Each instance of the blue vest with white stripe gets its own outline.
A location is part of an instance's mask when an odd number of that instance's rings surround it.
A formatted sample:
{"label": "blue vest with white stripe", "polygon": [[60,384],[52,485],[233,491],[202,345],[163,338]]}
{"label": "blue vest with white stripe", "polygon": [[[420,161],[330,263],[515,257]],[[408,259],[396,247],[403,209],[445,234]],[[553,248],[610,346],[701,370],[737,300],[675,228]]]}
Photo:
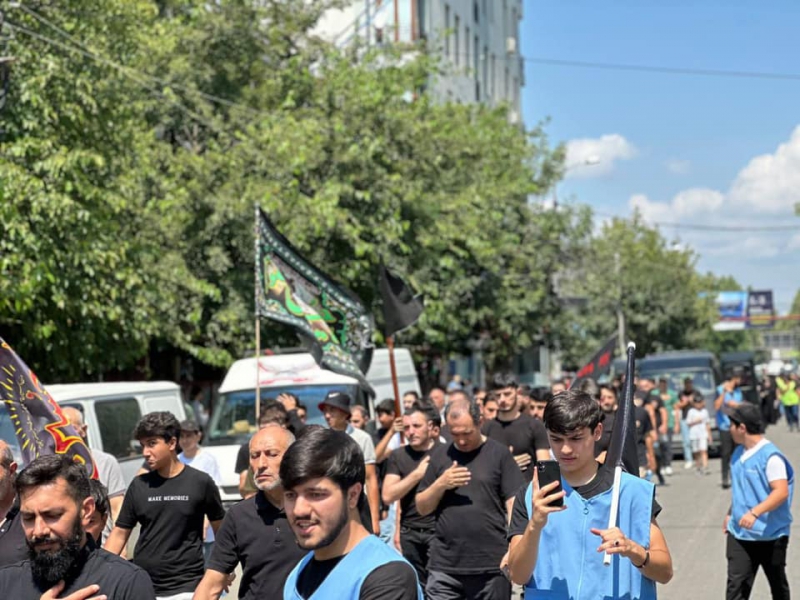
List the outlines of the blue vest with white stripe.
{"label": "blue vest with white stripe", "polygon": [[[542,529],[536,564],[531,578],[525,587],[525,599],[578,600],[594,600],[610,598],[623,598],[627,600],[654,600],[656,596],[655,582],[645,577],[634,567],[629,559],[614,555],[610,566],[603,566],[604,554],[596,552],[603,540],[590,532],[590,528],[607,529],[612,497],[612,488],[587,500],[581,496],[562,478],[562,489],[566,492],[565,503],[567,510],[549,514],[547,525]],[[652,483],[622,472],[618,516],[618,526],[626,537],[648,549],[650,542],[650,529],[654,488]],[[532,483],[525,494],[527,513],[530,519],[532,512]]]}
{"label": "blue vest with white stripe", "polygon": [[[377,568],[392,562],[405,562],[413,569],[408,561],[373,534],[365,538],[342,559],[334,568],[308,600],[318,600],[334,598],[338,600],[358,600],[362,584],[370,574]],[[302,596],[297,592],[297,582],[300,574],[313,557],[313,552],[309,552],[296,566],[289,575],[284,585],[283,594],[284,600],[303,600]],[[418,600],[423,600],[421,588],[417,582],[417,594]]]}
{"label": "blue vest with white stripe", "polygon": [[[786,458],[772,442],[766,444],[744,462],[740,460],[745,448],[737,446],[731,458],[732,500],[731,518],[728,523],[728,532],[737,539],[747,541],[771,541],[789,535],[792,519],[790,508],[792,501],[794,485],[793,469]],[[739,520],[755,506],[765,500],[771,491],[766,471],[768,459],[776,455],[783,459],[786,466],[789,489],[789,496],[786,502],[774,510],[760,515],[751,529],[745,529],[739,526]]]}

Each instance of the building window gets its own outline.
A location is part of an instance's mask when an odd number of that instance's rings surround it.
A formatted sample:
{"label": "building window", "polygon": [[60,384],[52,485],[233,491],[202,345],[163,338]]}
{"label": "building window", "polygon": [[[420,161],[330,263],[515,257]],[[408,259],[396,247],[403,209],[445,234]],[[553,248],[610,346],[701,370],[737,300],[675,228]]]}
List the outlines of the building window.
{"label": "building window", "polygon": [[489,93],[488,82],[488,71],[489,57],[488,50],[487,46],[484,46],[482,56],[482,86],[485,93]]}
{"label": "building window", "polygon": [[459,30],[460,28],[460,18],[457,16],[455,16],[454,23],[454,61],[456,66],[460,66],[460,53],[461,55],[460,34]]}
{"label": "building window", "polygon": [[471,51],[471,40],[470,27],[465,27],[465,66],[467,70],[471,67],[472,62]]}
{"label": "building window", "polygon": [[476,80],[480,80],[480,72],[479,68],[481,56],[479,49],[480,48],[478,36],[476,35],[473,41],[473,76]]}
{"label": "building window", "polygon": [[445,5],[444,14],[445,36],[445,47],[444,49],[446,57],[450,57],[451,52],[450,49],[450,9],[449,5]]}

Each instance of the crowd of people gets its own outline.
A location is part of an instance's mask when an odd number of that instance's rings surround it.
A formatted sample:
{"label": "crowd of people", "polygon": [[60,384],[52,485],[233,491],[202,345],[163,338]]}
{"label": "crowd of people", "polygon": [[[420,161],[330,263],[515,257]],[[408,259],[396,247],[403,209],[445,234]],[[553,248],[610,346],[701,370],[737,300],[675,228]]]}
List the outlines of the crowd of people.
{"label": "crowd of people", "polygon": [[[657,518],[663,509],[656,499],[656,484],[664,484],[672,472],[673,440],[684,447],[684,467],[708,474],[708,452],[714,418],[723,455],[722,486],[733,490],[731,508],[725,522],[729,571],[726,596],[730,600],[747,599],[759,566],[764,569],[775,599],[790,598],[785,566],[794,478],[788,459],[763,436],[770,414],[741,398],[741,373],[734,370],[717,391],[713,416],[689,378],[677,394],[662,381],[636,379],[634,395],[638,473],[623,473],[619,481],[619,521],[608,526],[614,487],[613,465],[606,464],[623,382],[558,381],[548,389],[520,386],[511,374],[494,375],[488,389],[466,390],[462,384],[432,389],[424,399],[414,392],[404,394],[399,415],[392,399],[376,403],[374,417],[344,392],[330,392],[319,405],[328,427],[306,424],[299,399],[287,393],[263,404],[256,432],[241,449],[236,466],[243,500],[226,510],[219,497],[219,464],[203,450],[201,426],[164,412],[146,414],[134,429],[146,462],[126,490],[117,465],[95,451],[100,480],[89,480],[85,468],[60,455],[39,457],[19,472],[7,443],[0,443],[0,598],[159,600],[211,600],[225,596],[240,566],[239,598],[418,600],[541,598],[656,598],[656,584],[668,584],[673,574],[671,554]],[[84,437],[86,432],[78,410],[66,415]],[[131,560],[124,560],[131,534],[139,528]],[[552,467],[559,476],[539,484]],[[790,389],[783,379],[774,389]]]}

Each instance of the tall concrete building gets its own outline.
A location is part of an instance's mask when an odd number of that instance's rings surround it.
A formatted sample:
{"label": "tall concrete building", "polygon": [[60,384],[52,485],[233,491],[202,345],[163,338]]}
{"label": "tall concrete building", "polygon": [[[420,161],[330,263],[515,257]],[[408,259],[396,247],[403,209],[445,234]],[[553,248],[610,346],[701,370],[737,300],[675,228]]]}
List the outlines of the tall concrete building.
{"label": "tall concrete building", "polygon": [[318,32],[338,45],[345,46],[356,40],[369,44],[407,43],[423,41],[441,53],[446,73],[432,86],[432,92],[444,100],[465,103],[481,102],[493,105],[504,102],[510,106],[510,119],[515,122],[520,120],[520,91],[524,83],[524,68],[520,51],[519,29],[522,16],[522,0],[355,0],[344,9],[329,11],[320,22]]}

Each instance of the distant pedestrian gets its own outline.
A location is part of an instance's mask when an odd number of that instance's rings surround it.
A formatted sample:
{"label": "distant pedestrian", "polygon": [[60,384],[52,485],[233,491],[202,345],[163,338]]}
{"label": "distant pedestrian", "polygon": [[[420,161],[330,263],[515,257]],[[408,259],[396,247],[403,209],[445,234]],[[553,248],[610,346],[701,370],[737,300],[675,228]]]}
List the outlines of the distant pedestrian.
{"label": "distant pedestrian", "polygon": [[724,489],[730,488],[730,462],[733,450],[734,444],[730,431],[730,422],[729,415],[732,410],[743,402],[743,398],[740,386],[742,372],[741,368],[735,368],[727,379],[717,389],[717,396],[714,406],[716,413],[716,422],[720,437],[720,452],[722,475],[722,485]]}
{"label": "distant pedestrian", "polygon": [[499,410],[497,398],[493,393],[489,393],[485,399],[483,403],[482,411],[482,415],[484,422],[495,419]]}
{"label": "distant pedestrian", "polygon": [[365,467],[363,455],[355,440],[342,431],[316,428],[308,431],[287,450],[280,465],[280,477],[284,487],[285,509],[299,546],[309,552],[291,572],[283,588],[283,600],[298,600],[338,598],[353,600],[423,600],[414,568],[399,554],[363,528],[359,508],[364,502]]}
{"label": "distant pedestrian", "polygon": [[689,434],[693,455],[693,460],[699,474],[709,474],[708,463],[708,448],[711,441],[711,435],[710,416],[705,406],[705,401],[701,398],[694,398],[694,406],[689,410],[686,421],[689,426]]}
{"label": "distant pedestrian", "polygon": [[693,380],[688,377],[684,379],[683,388],[679,394],[679,398],[675,406],[676,410],[680,411],[680,420],[678,424],[683,447],[684,468],[688,470],[693,467],[692,452],[689,428],[686,420],[689,410],[693,407],[695,397],[703,398],[702,394],[693,387]]}
{"label": "distant pedestrian", "polygon": [[796,430],[800,432],[800,422],[798,419],[798,406],[800,403],[800,396],[798,393],[798,387],[796,378],[787,374],[783,374],[775,380],[778,392],[785,417],[790,431]]}
{"label": "distant pedestrian", "polygon": [[553,396],[551,392],[546,388],[534,388],[531,393],[531,400],[528,411],[531,416],[539,421],[543,421],[544,410]]}
{"label": "distant pedestrian", "polygon": [[786,572],[786,557],[792,518],[790,510],[794,486],[794,474],[792,466],[776,446],[764,438],[764,425],[759,407],[747,402],[732,409],[730,416],[731,425],[730,432],[738,446],[733,454],[731,463],[732,483],[732,503],[724,524],[724,531],[728,534],[726,551],[728,570],[726,600],[748,600],[759,566],[763,569],[769,583],[773,600],[789,600],[790,592]]}

